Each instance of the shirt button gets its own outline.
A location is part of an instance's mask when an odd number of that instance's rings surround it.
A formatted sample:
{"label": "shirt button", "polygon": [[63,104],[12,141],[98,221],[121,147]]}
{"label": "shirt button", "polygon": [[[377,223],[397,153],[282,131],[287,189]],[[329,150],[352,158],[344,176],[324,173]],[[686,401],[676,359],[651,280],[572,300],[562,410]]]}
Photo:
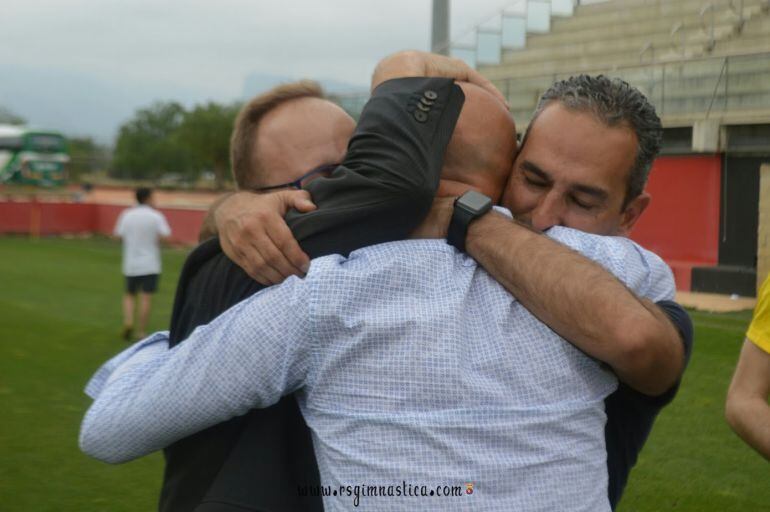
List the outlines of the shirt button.
{"label": "shirt button", "polygon": [[423,94],[424,97],[429,100],[435,100],[438,98],[438,94],[435,91],[431,90],[425,90]]}

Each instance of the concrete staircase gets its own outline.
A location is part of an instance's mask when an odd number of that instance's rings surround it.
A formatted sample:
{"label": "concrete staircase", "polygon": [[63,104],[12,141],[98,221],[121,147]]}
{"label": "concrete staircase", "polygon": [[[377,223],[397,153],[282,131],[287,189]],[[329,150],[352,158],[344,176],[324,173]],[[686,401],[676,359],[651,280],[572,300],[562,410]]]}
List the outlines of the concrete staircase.
{"label": "concrete staircase", "polygon": [[526,50],[503,50],[501,64],[480,66],[480,71],[494,82],[507,96],[520,127],[527,123],[540,95],[556,79],[582,72],[620,76],[644,91],[661,113],[667,126],[685,126],[707,115],[723,115],[734,118],[770,114],[770,3],[766,0],[743,0],[741,13],[739,0],[615,0],[610,2],[579,6],[572,18],[553,18],[550,34],[528,34]]}

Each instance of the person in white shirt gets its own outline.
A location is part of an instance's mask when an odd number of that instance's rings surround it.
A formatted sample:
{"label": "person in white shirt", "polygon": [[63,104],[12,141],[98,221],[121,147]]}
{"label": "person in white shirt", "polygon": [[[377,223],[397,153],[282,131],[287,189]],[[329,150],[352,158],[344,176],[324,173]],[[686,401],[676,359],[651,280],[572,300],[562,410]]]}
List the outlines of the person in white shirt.
{"label": "person in white shirt", "polygon": [[136,190],[137,205],[121,212],[114,229],[114,235],[121,238],[123,243],[122,270],[126,280],[126,288],[123,298],[123,339],[132,340],[134,329],[134,313],[136,306],[136,295],[139,294],[139,318],[137,334],[139,338],[145,337],[145,330],[150,313],[152,294],[157,291],[159,277],[161,270],[160,241],[171,236],[171,230],[164,216],[153,207],[151,189],[142,187]]}

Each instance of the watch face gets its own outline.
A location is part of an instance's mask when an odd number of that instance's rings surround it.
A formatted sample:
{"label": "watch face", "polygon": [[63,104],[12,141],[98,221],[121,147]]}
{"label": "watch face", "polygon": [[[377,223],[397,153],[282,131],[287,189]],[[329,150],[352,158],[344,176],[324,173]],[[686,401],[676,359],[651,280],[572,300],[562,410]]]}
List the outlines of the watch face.
{"label": "watch face", "polygon": [[483,210],[491,205],[491,199],[487,196],[475,191],[471,190],[461,196],[460,201],[464,207],[475,212]]}

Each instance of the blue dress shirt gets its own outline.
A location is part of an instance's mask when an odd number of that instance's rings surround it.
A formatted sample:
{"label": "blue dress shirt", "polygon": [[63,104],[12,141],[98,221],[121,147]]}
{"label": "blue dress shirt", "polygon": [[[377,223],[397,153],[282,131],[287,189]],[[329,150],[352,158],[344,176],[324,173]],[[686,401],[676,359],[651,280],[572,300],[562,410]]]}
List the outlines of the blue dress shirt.
{"label": "blue dress shirt", "polygon": [[[84,420],[80,438],[82,450],[109,463],[127,461],[159,449],[179,439],[257,407],[272,405],[283,395],[298,390],[300,408],[311,429],[322,480],[330,495],[323,498],[326,510],[348,510],[357,502],[362,510],[437,510],[608,511],[604,400],[618,385],[615,376],[601,363],[589,357],[542,324],[470,258],[439,240],[418,240],[383,244],[356,251],[347,258],[332,256],[315,259],[305,279],[291,278],[238,304],[173,349],[166,351],[167,334],[159,333],[123,353],[99,371],[87,388],[95,400]],[[672,273],[661,259],[625,238],[595,236],[564,228],[553,228],[548,235],[600,263],[638,294],[656,302],[674,297]]]}

